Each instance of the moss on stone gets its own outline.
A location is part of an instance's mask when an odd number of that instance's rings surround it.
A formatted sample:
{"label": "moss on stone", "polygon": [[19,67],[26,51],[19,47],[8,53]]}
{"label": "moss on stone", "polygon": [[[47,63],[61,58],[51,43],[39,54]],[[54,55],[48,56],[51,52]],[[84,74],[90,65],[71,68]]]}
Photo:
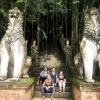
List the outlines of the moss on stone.
{"label": "moss on stone", "polygon": [[100,81],[95,80],[95,82],[93,83],[88,83],[81,79],[76,78],[72,78],[72,81],[78,85],[80,86],[85,85],[93,85],[100,84]]}
{"label": "moss on stone", "polygon": [[79,85],[82,85],[87,83],[83,80],[76,78],[74,78],[71,80]]}
{"label": "moss on stone", "polygon": [[14,86],[20,87],[23,86],[21,87],[25,86],[29,86],[33,84],[35,80],[35,78],[33,77],[25,79],[20,79],[22,80],[12,82]]}
{"label": "moss on stone", "polygon": [[28,87],[34,84],[35,78],[34,77],[30,77],[32,78],[22,79],[18,81],[11,81],[5,82],[1,82],[0,87],[0,88],[5,89],[6,87],[6,89],[10,88],[8,89],[21,88]]}
{"label": "moss on stone", "polygon": [[25,80],[24,79],[24,83],[26,83],[28,85],[32,85],[33,84],[35,79],[33,78],[29,78]]}
{"label": "moss on stone", "polygon": [[95,80],[95,82],[93,83],[100,84],[100,81]]}

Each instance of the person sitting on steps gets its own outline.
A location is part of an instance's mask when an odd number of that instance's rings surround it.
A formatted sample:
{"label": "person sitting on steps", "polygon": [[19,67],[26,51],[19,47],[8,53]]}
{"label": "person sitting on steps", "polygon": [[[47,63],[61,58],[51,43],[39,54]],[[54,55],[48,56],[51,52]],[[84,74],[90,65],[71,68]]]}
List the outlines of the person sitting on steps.
{"label": "person sitting on steps", "polygon": [[54,66],[53,68],[52,66],[51,77],[53,81],[55,86],[56,86],[57,82],[57,74]]}
{"label": "person sitting on steps", "polygon": [[46,79],[48,74],[48,70],[47,66],[45,66],[43,72],[42,70],[39,76],[37,84],[40,85],[38,84],[43,84],[45,80]]}
{"label": "person sitting on steps", "polygon": [[57,80],[59,87],[60,92],[63,92],[61,91],[65,92],[66,83],[66,79],[64,77],[63,71],[60,71],[59,75],[58,76]]}
{"label": "person sitting on steps", "polygon": [[42,99],[40,100],[44,100],[45,96],[45,93],[51,93],[51,100],[53,100],[53,97],[55,90],[54,84],[51,77],[50,73],[49,72],[46,80],[45,80],[42,86]]}

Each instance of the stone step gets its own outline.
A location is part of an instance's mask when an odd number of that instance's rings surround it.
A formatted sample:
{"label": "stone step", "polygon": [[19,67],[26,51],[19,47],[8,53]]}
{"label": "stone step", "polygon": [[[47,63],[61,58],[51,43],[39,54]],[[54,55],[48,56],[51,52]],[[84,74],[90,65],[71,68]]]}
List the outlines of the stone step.
{"label": "stone step", "polygon": [[[55,92],[54,94],[54,98],[65,98],[69,99],[72,98],[72,93],[70,92],[60,92],[62,93],[58,92]],[[42,95],[41,91],[34,91],[33,97],[42,97]],[[51,94],[50,93],[46,93],[45,96],[49,98],[50,98]]]}
{"label": "stone step", "polygon": [[[38,72],[33,72],[33,74],[36,78],[37,77],[41,74]],[[67,78],[69,78],[69,74],[68,75],[67,73],[63,75]]]}
{"label": "stone step", "polygon": [[[72,100],[72,99],[60,98],[53,98],[53,100]],[[39,98],[36,97],[31,100],[41,100],[41,98],[37,97]],[[45,100],[51,100],[51,98],[45,98]]]}
{"label": "stone step", "polygon": [[[66,78],[66,86],[71,86],[71,83],[70,78]],[[33,84],[37,85],[38,78],[36,77],[35,79],[35,83]]]}
{"label": "stone step", "polygon": [[[67,67],[58,67],[60,68],[56,68],[56,71],[58,74],[61,69],[64,73],[64,75],[67,71],[68,73],[68,71]],[[37,66],[33,67],[35,66],[32,67],[33,69],[32,68],[33,72],[39,72],[39,73],[44,69],[40,67],[35,67]],[[51,68],[47,69],[50,71],[51,71]]]}
{"label": "stone step", "polygon": [[[37,74],[38,74],[43,70],[39,69],[34,69],[33,72]],[[67,73],[66,69],[62,69],[65,75],[66,74],[70,74],[68,73]],[[60,70],[60,69],[56,71],[59,75]],[[51,71],[50,69],[49,71]]]}
{"label": "stone step", "polygon": [[[36,84],[34,90],[37,91],[41,91],[41,86],[37,85]],[[68,92],[72,91],[71,86],[66,86],[66,92]],[[58,93],[59,91],[59,87],[57,86],[55,86],[55,89]]]}
{"label": "stone step", "polygon": [[[37,71],[40,71],[44,69],[41,67],[36,66],[32,66],[33,68],[33,70],[40,69]],[[61,70],[66,71],[64,69],[68,70],[67,69],[67,67],[57,67],[56,70],[57,71]],[[48,70],[51,70],[51,68],[48,68]]]}
{"label": "stone step", "polygon": [[[64,75],[66,78],[67,79],[70,77],[68,72],[67,69],[68,68],[57,68],[56,71],[58,75],[59,73],[60,72],[58,71],[63,70],[64,74]],[[35,68],[33,69],[32,70],[33,76],[38,77],[40,73],[43,69],[44,68]],[[48,70],[51,71],[51,69]]]}
{"label": "stone step", "polygon": [[[69,74],[65,74],[64,76],[65,76],[67,82],[70,82],[70,78]],[[33,76],[36,77],[36,81],[38,78],[40,73],[34,73]]]}

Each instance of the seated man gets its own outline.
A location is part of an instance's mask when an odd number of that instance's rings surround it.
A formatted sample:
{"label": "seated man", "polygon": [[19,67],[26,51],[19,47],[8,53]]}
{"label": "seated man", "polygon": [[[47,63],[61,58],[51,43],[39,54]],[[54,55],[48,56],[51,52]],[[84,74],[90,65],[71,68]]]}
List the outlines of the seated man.
{"label": "seated man", "polygon": [[51,77],[54,83],[55,86],[57,82],[57,74],[54,66],[53,68],[52,66]]}
{"label": "seated man", "polygon": [[53,95],[55,91],[54,83],[53,82],[50,74],[48,73],[47,79],[45,80],[42,86],[42,100],[44,100],[45,96],[45,93],[51,93],[51,100],[53,100]]}
{"label": "seated man", "polygon": [[43,84],[45,80],[46,79],[48,74],[48,70],[46,66],[45,66],[43,71],[41,71],[41,72],[38,79],[38,84],[42,84],[41,83]]}
{"label": "seated man", "polygon": [[65,92],[66,83],[66,79],[64,77],[63,71],[60,71],[59,75],[58,76],[57,80],[59,87],[60,92],[63,92],[61,91]]}

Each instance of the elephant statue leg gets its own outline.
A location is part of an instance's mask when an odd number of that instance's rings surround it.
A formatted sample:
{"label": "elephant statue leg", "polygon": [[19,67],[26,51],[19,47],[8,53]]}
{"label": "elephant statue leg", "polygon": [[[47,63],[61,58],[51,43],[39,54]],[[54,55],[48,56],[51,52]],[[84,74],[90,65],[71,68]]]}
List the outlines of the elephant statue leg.
{"label": "elephant statue leg", "polygon": [[14,58],[14,65],[13,76],[12,80],[19,80],[20,76],[21,78],[23,67],[24,67],[25,59],[25,48],[18,40],[14,45],[13,50],[12,48],[13,52],[12,50]]}
{"label": "elephant statue leg", "polygon": [[97,51],[95,43],[94,45],[91,41],[86,40],[85,43],[85,44],[83,47],[81,44],[81,49],[83,61],[84,67],[85,78],[86,82],[94,82],[94,79],[92,78],[93,72],[93,67],[95,59],[97,55]]}
{"label": "elephant statue leg", "polygon": [[9,58],[8,49],[6,45],[5,41],[2,41],[1,46],[1,60],[0,73],[0,80],[5,80],[7,78],[7,74],[8,70],[7,72],[8,68]]}
{"label": "elephant statue leg", "polygon": [[98,56],[99,66],[99,71],[100,69],[100,52]]}
{"label": "elephant statue leg", "polygon": [[83,64],[82,64],[79,70],[80,74],[80,76],[83,80],[83,71],[84,67],[83,69]]}
{"label": "elephant statue leg", "polygon": [[94,82],[93,78],[92,80],[93,68],[93,59],[87,56],[85,57],[83,57],[84,67],[85,74],[85,78],[86,82]]}

